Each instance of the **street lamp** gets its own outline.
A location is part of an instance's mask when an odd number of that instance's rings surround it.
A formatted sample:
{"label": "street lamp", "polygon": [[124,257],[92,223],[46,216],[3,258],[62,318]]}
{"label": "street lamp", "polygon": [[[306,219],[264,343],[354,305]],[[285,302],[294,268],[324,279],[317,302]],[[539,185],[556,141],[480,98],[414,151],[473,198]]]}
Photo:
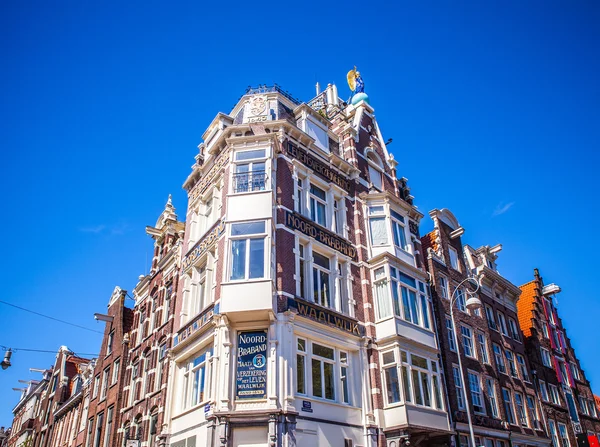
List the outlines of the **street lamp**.
{"label": "street lamp", "polygon": [[482,301],[475,295],[481,286],[478,278],[468,277],[459,283],[454,290],[450,300],[450,314],[452,322],[454,339],[458,357],[458,363],[461,375],[463,397],[465,402],[472,447],[476,447],[474,432],[468,398],[466,390],[467,383],[465,380],[465,376],[461,358],[455,319],[454,318],[454,307],[458,296],[457,293],[463,284],[469,281],[474,281],[476,284],[476,289],[472,292],[466,291],[470,296],[466,301],[465,306],[467,309],[472,310],[482,307]]}

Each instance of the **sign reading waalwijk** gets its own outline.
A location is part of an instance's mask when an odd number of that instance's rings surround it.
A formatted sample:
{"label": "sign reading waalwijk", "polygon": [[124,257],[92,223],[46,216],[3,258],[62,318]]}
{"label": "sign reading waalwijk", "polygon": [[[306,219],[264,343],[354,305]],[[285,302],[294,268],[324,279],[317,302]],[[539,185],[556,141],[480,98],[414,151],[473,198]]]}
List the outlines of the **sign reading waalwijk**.
{"label": "sign reading waalwijk", "polygon": [[251,331],[238,333],[237,354],[236,385],[236,399],[259,399],[266,398],[267,372],[267,353],[268,345],[266,332],[262,331]]}

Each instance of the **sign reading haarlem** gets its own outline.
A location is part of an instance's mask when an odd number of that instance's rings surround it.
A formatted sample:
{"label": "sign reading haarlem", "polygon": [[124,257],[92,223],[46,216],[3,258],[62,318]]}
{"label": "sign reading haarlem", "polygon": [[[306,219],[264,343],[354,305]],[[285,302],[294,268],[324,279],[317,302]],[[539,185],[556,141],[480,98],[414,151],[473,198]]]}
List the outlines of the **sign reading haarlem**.
{"label": "sign reading haarlem", "polygon": [[241,332],[238,334],[237,355],[236,390],[236,395],[237,399],[261,399],[266,398],[267,372],[267,351],[268,345],[266,332],[262,331],[254,331],[250,332]]}
{"label": "sign reading haarlem", "polygon": [[308,236],[309,236],[352,259],[356,259],[356,248],[342,238],[312,222],[295,212],[286,211],[285,218],[285,225],[291,229],[298,230]]}

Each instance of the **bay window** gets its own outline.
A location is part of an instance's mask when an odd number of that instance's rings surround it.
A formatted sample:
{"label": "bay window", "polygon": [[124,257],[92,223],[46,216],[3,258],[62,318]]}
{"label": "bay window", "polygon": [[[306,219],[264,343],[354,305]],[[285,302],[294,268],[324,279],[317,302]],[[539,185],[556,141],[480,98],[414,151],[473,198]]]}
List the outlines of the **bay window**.
{"label": "bay window", "polygon": [[253,150],[239,151],[235,152],[235,171],[233,174],[233,192],[238,193],[254,191],[261,191],[266,189],[266,171],[265,167],[266,149],[255,149]]}
{"label": "bay window", "polygon": [[352,375],[350,371],[350,355],[345,351],[318,343],[302,338],[298,338],[296,348],[296,392],[300,394],[351,405]]}
{"label": "bay window", "polygon": [[[430,306],[425,284],[409,276],[393,266],[384,266],[375,269],[373,272],[373,291],[376,303],[376,314],[378,319],[386,318],[391,316],[393,311],[394,315],[411,323],[431,330]],[[390,282],[389,282],[386,273],[386,269],[389,269]],[[389,287],[391,287],[391,303],[390,300],[390,292]]]}
{"label": "bay window", "polygon": [[442,392],[437,361],[432,360],[404,351],[400,351],[400,361],[398,361],[398,351],[395,349],[381,354],[383,383],[385,387],[386,405],[392,405],[402,401],[439,410],[443,410]]}
{"label": "bay window", "polygon": [[265,221],[257,221],[259,222],[237,223],[231,224],[231,266],[230,281],[239,280],[261,278],[265,278],[265,255],[266,225]]}

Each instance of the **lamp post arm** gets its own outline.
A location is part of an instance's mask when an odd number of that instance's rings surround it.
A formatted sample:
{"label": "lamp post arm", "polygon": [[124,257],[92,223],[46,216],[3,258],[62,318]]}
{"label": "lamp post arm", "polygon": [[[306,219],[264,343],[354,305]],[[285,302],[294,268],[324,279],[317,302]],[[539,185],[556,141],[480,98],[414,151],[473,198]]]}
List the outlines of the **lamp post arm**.
{"label": "lamp post arm", "polygon": [[[467,281],[471,280],[473,278],[467,278],[458,284],[453,293],[450,302],[450,314],[453,326],[453,334],[457,353],[459,369],[461,374],[463,397],[464,398],[469,428],[472,447],[476,447],[474,432],[471,415],[469,402],[466,389],[467,384],[461,358],[461,354],[458,339],[456,322],[454,316],[454,306],[457,295],[456,293],[461,285]],[[478,291],[480,286],[478,280],[477,282],[478,286],[474,293]]]}

